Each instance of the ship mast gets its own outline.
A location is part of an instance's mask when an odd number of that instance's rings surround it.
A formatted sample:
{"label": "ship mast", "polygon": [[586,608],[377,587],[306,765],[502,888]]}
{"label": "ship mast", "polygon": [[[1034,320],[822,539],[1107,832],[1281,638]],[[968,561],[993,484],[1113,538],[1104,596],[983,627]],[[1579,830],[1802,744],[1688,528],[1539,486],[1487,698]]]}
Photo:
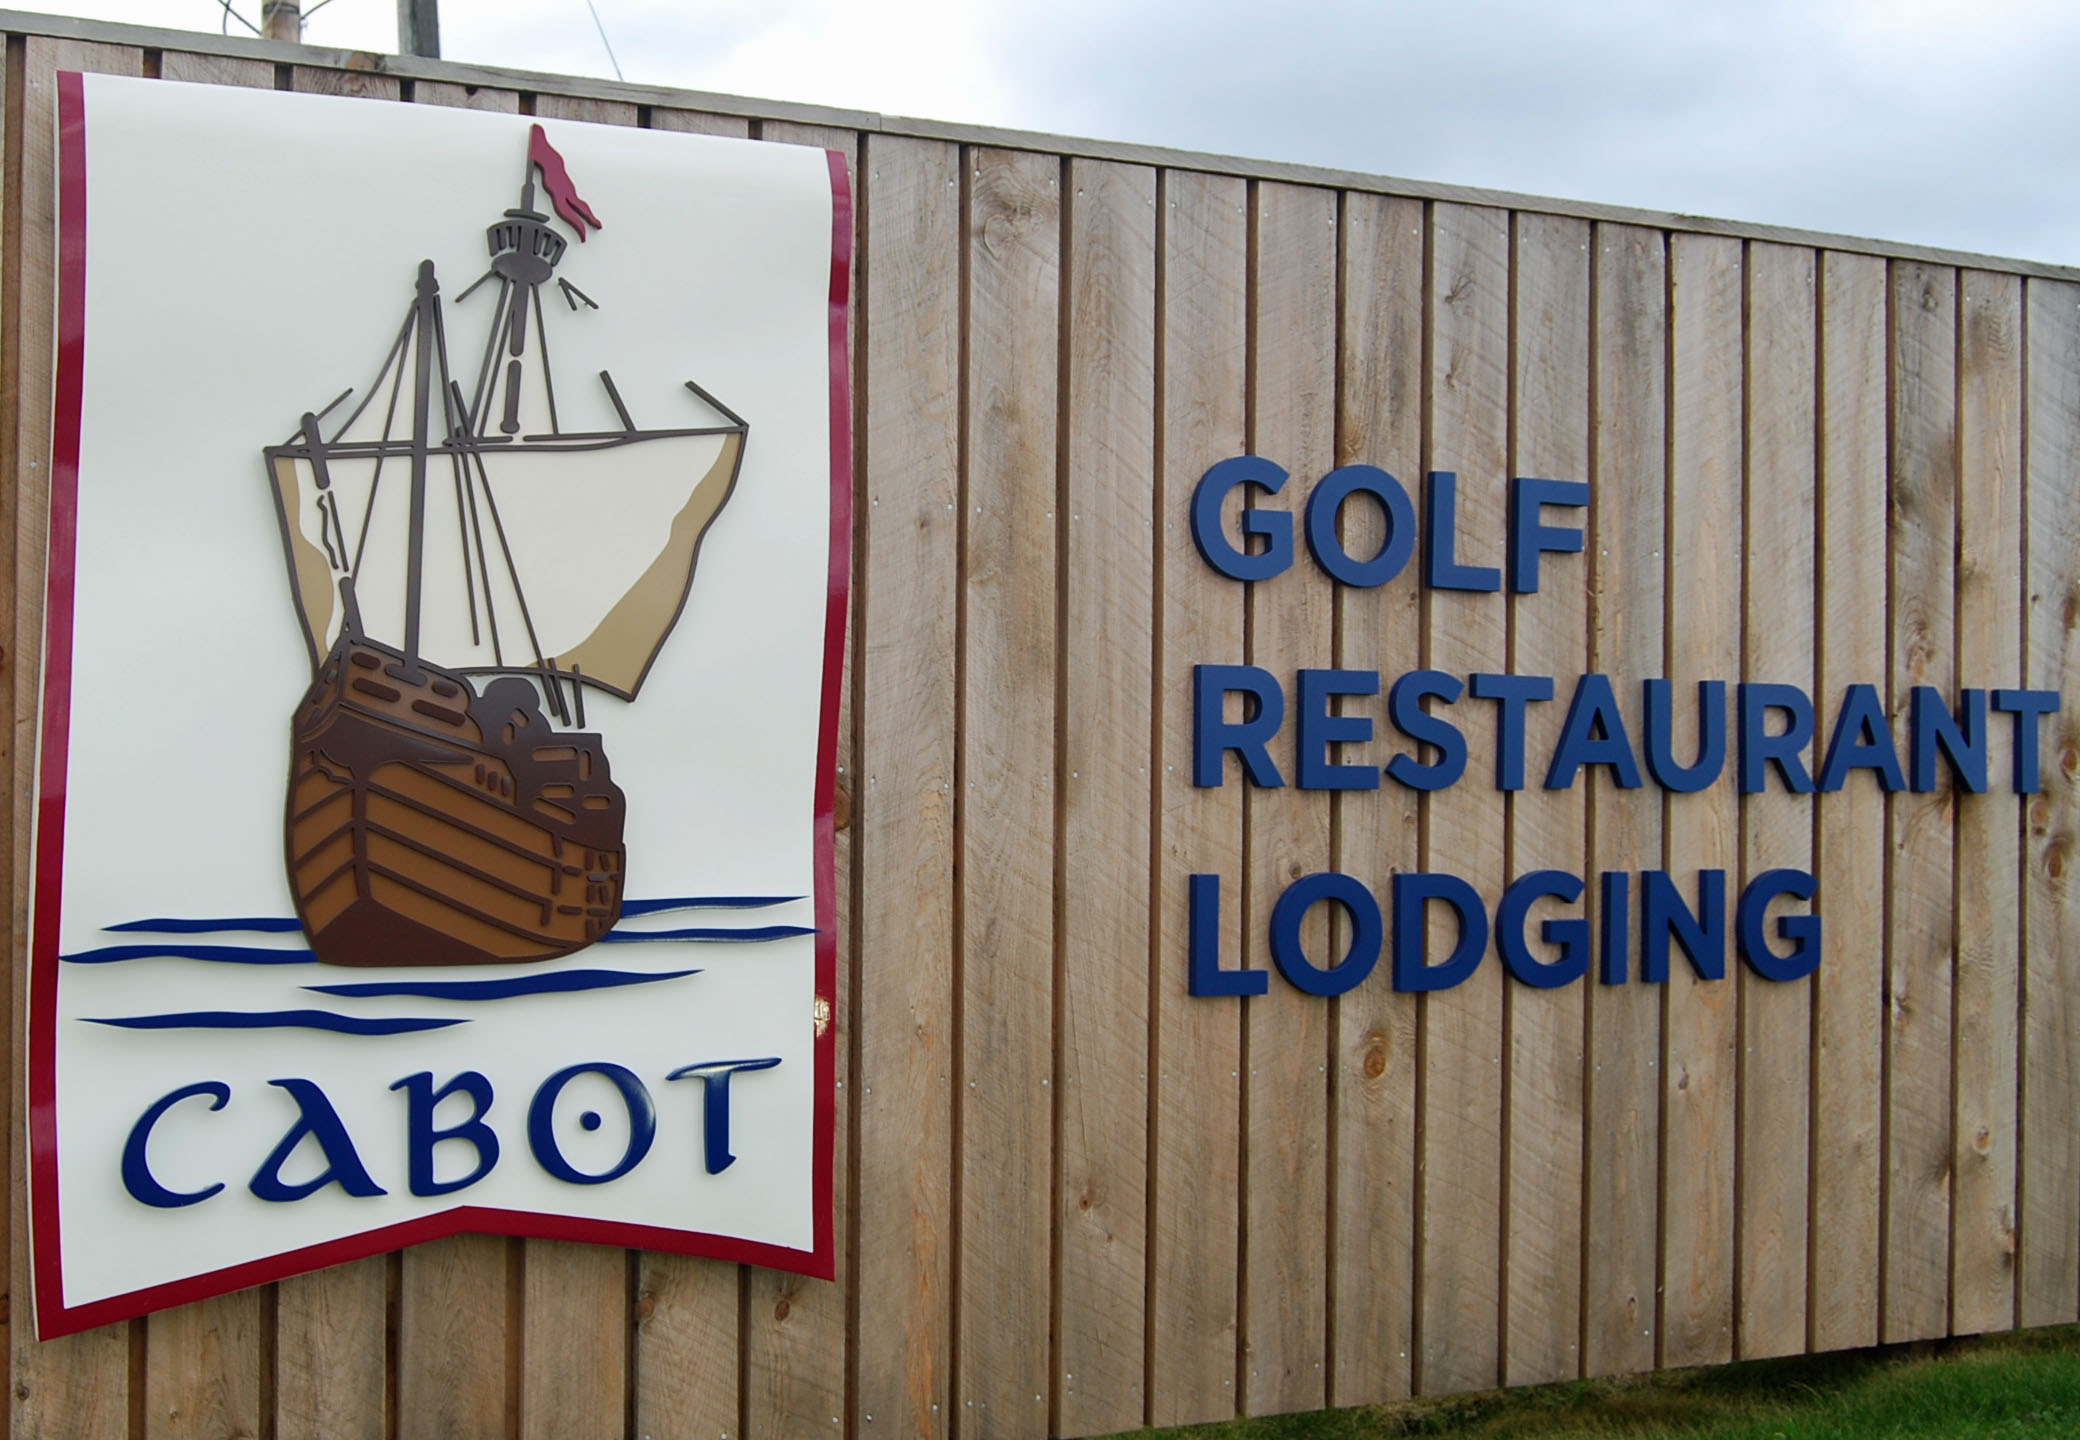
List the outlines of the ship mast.
{"label": "ship mast", "polygon": [[414,318],[415,336],[415,395],[411,463],[404,650],[404,663],[396,669],[396,677],[415,683],[424,678],[419,672],[427,469],[429,457],[428,431],[434,349],[440,342],[436,332],[438,309],[438,287],[432,260],[423,260],[419,268]]}
{"label": "ship mast", "polygon": [[[567,244],[549,225],[549,217],[534,208],[534,160],[531,155],[524,168],[520,204],[486,230],[493,272],[500,277],[505,312],[503,322],[494,326],[478,381],[478,405],[484,405],[496,388],[494,369],[500,336],[507,338],[506,392],[500,430],[509,437],[520,431],[519,405],[530,296],[549,279]],[[419,681],[420,651],[430,417],[436,357],[445,373],[445,340],[439,325],[439,288],[431,259],[420,264],[413,318],[415,363],[403,665],[396,667],[399,678]],[[461,424],[481,433],[471,414]],[[442,398],[444,412],[451,399],[444,382]],[[554,428],[553,391],[548,399]],[[544,363],[543,377],[546,388],[549,374]]]}

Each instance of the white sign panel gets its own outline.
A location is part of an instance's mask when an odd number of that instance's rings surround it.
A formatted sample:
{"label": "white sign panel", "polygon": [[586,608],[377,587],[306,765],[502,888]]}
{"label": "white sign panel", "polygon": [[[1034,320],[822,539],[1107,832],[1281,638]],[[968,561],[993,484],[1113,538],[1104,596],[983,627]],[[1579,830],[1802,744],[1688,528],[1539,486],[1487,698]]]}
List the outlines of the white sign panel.
{"label": "white sign panel", "polygon": [[849,529],[844,307],[851,216],[842,159],[811,149],[414,106],[68,74],[61,79],[59,364],[33,898],[29,1034],[36,1324],[45,1338],[459,1230],[540,1235],[705,1254],[830,1275],[833,941],[830,808]]}

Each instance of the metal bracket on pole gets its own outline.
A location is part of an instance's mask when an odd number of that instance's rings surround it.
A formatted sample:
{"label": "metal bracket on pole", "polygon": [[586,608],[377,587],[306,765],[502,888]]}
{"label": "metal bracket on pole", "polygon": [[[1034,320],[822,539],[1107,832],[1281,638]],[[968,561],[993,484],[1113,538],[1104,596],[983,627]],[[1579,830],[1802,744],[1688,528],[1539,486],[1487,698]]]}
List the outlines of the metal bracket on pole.
{"label": "metal bracket on pole", "polygon": [[300,0],[265,0],[262,9],[261,33],[264,38],[300,43],[302,26]]}

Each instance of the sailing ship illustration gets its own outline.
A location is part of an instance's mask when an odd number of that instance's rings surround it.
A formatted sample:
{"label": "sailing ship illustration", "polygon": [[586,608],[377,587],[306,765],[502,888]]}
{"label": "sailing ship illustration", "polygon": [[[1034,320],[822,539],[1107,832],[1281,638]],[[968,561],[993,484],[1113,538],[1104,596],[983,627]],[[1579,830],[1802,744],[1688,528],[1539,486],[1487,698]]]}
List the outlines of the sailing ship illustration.
{"label": "sailing ship illustration", "polygon": [[[489,267],[454,303],[496,284],[477,373],[469,383],[451,371],[442,293],[432,260],[422,261],[401,328],[370,387],[302,416],[290,438],[263,451],[314,679],[295,713],[285,821],[286,865],[297,912],[316,959],[342,965],[445,965],[550,960],[602,939],[619,919],[623,893],[625,796],[612,779],[601,735],[584,727],[587,689],[633,701],[680,613],[704,537],[735,487],[748,426],[694,381],[684,385],[708,424],[640,429],[607,370],[596,377],[619,428],[569,431],[559,421],[549,324],[599,307],[557,270],[568,248],[557,218],[582,240],[601,227],[539,125],[532,127],[518,204],[488,226]],[[556,215],[536,209],[536,175]]]}

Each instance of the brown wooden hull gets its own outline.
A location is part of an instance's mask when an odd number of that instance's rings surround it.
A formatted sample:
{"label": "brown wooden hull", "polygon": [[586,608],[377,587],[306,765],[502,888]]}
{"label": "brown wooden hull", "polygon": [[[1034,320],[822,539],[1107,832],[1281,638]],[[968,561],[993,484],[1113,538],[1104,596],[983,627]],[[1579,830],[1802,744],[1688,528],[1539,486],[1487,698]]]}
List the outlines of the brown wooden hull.
{"label": "brown wooden hull", "polygon": [[462,676],[424,664],[407,668],[400,653],[360,638],[344,638],[333,649],[296,716],[286,820],[288,874],[298,913],[315,956],[326,963],[360,966],[410,966],[524,962],[555,958],[601,940],[619,919],[624,869],[622,792],[611,781],[598,734],[551,730],[530,684],[514,679],[495,681],[478,697]]}

